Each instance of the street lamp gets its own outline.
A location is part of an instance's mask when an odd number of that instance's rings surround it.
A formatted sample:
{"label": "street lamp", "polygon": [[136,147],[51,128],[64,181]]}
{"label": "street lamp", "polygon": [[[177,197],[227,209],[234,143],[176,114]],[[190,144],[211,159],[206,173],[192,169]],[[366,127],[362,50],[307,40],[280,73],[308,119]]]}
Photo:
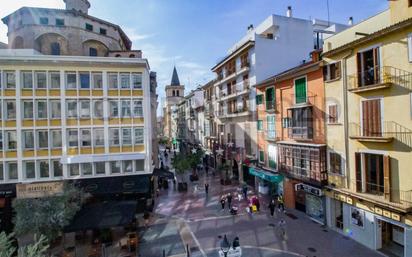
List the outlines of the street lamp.
{"label": "street lamp", "polygon": [[224,257],[227,257],[227,255],[230,249],[230,245],[228,240],[226,234],[225,234],[220,246],[222,251],[224,255]]}

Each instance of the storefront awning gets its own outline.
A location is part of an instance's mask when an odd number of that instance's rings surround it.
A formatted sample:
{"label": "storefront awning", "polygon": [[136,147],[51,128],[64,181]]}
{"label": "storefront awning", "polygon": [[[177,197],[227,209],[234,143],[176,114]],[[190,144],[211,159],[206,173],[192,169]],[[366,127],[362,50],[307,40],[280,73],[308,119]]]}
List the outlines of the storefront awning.
{"label": "storefront awning", "polygon": [[270,182],[277,183],[281,182],[283,180],[283,176],[281,174],[275,173],[270,172],[265,170],[254,167],[250,167],[252,168],[249,168],[249,173],[252,175],[260,178]]}

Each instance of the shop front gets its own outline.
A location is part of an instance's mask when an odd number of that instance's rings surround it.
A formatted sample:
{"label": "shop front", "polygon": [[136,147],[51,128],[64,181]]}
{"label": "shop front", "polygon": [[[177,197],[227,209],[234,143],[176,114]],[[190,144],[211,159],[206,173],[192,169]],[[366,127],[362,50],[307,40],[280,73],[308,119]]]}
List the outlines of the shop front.
{"label": "shop front", "polygon": [[282,185],[283,177],[281,174],[272,172],[261,168],[253,167],[249,167],[248,171],[251,176],[255,179],[254,183],[254,187],[260,194],[267,195],[273,198],[273,197],[282,193],[283,193],[283,189]]}
{"label": "shop front", "polygon": [[296,209],[306,213],[309,217],[318,222],[325,224],[326,219],[325,218],[325,199],[321,189],[313,186],[302,183],[297,183],[299,184],[295,184],[295,207]]}
{"label": "shop front", "polygon": [[1,231],[5,231],[8,233],[12,232],[13,228],[12,220],[13,216],[12,202],[13,200],[16,196],[16,185],[14,184],[2,184],[4,185],[0,185],[0,233]]}

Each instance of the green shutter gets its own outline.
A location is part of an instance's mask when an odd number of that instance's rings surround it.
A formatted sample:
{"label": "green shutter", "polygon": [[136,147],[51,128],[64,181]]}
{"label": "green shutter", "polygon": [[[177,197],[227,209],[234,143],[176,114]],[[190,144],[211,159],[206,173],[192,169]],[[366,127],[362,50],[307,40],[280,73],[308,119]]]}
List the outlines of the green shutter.
{"label": "green shutter", "polygon": [[295,80],[295,103],[297,104],[306,102],[307,95],[306,88],[306,78],[302,78]]}
{"label": "green shutter", "polygon": [[264,151],[260,151],[259,154],[259,160],[260,162],[264,162]]}
{"label": "green shutter", "polygon": [[258,131],[262,131],[263,129],[263,121],[262,120],[258,120],[257,123],[257,127]]}
{"label": "green shutter", "polygon": [[263,95],[256,95],[256,104],[259,105],[263,103]]}
{"label": "green shutter", "polygon": [[267,110],[271,110],[274,109],[275,97],[275,91],[273,87],[266,89],[266,108]]}

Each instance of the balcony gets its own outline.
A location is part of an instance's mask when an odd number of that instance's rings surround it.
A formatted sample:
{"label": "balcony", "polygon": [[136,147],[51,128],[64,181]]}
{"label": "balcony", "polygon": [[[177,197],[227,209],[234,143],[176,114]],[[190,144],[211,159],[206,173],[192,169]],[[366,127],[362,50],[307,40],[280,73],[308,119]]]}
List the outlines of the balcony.
{"label": "balcony", "polygon": [[382,122],[378,121],[376,122],[370,121],[372,122],[368,122],[368,125],[364,124],[354,123],[350,123],[349,128],[349,134],[351,139],[357,140],[361,142],[374,142],[387,143],[392,142],[395,136],[400,137],[404,136],[411,135],[411,131],[401,126],[396,123],[391,121],[386,121]]}
{"label": "balcony", "polygon": [[226,73],[225,76],[221,75],[220,77],[218,74],[216,81],[214,85],[215,87],[225,83],[237,77],[247,73],[248,71],[249,73],[250,68],[249,66],[245,66],[243,67],[242,67],[238,70],[236,72],[236,70],[229,72]]}
{"label": "balcony", "polygon": [[240,107],[233,110],[224,109],[217,112],[217,115],[219,119],[233,118],[236,117],[247,116],[251,114],[251,113],[249,110],[248,106],[242,106],[244,107]]}
{"label": "balcony", "polygon": [[[227,100],[241,96],[247,94],[249,91],[249,82],[248,80],[246,81],[241,82],[243,83],[238,84],[230,90],[228,91],[230,92],[222,92],[220,93],[218,101],[222,101]],[[237,86],[240,85],[240,87]]]}
{"label": "balcony", "polygon": [[398,85],[407,89],[412,90],[412,73],[389,66],[375,66],[366,71],[357,72],[356,74],[350,75],[348,77],[348,91],[355,93],[361,93],[369,91],[385,89],[392,87],[394,85]]}
{"label": "balcony", "polygon": [[280,104],[278,103],[274,100],[270,101],[265,101],[265,111],[268,113],[275,113],[273,112],[279,111]]}
{"label": "balcony", "polygon": [[306,106],[310,106],[315,105],[315,103],[316,95],[315,95],[311,92],[307,92],[307,94],[303,96],[296,96],[296,94],[291,94],[291,100],[292,98],[294,102],[293,103],[289,103],[291,107],[292,106],[295,107]]}
{"label": "balcony", "polygon": [[313,128],[311,127],[289,127],[288,130],[288,137],[292,139],[301,140],[309,140],[313,139]]}

